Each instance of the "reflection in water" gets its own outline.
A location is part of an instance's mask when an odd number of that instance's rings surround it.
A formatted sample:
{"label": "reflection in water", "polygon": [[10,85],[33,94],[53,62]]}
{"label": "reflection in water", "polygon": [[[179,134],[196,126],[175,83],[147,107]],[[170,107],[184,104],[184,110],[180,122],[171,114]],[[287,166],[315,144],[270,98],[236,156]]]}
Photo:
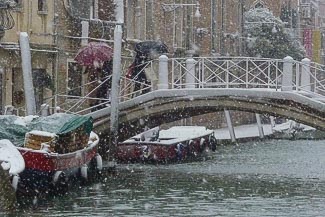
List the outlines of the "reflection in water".
{"label": "reflection in water", "polygon": [[244,144],[237,146],[220,147],[218,152],[206,161],[183,164],[163,165],[119,165],[116,175],[104,175],[102,179],[85,187],[77,187],[64,196],[39,200],[37,206],[32,208],[28,207],[18,209],[16,214],[35,214],[53,216],[325,216],[325,157],[325,141],[274,141]]}

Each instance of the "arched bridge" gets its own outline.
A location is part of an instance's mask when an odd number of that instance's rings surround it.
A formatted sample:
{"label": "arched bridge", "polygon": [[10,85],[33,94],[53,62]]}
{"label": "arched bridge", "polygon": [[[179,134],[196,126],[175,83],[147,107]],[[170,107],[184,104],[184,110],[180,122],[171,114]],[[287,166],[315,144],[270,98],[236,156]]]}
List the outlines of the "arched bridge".
{"label": "arched bridge", "polygon": [[[167,90],[158,90],[121,103],[120,108],[119,121],[121,129],[124,132],[121,138],[128,137],[143,127],[141,124],[152,127],[177,120],[198,115],[214,112],[228,110],[238,110],[259,113],[265,113],[276,116],[283,116],[325,131],[325,104],[314,100],[310,98],[294,92],[279,92],[267,90],[245,89],[221,89],[209,88],[207,89],[189,89]],[[89,114],[96,120],[96,127],[102,131],[108,130],[110,125],[109,121],[110,107]],[[141,119],[146,123],[141,123]]]}
{"label": "arched bridge", "polygon": [[[325,66],[312,62],[308,59],[304,59],[300,62],[288,57],[281,59],[272,59],[237,57],[205,57],[185,59],[169,59],[165,56],[161,56],[159,60],[149,61],[143,69],[151,75],[151,85],[143,84],[141,90],[133,91],[132,87],[139,82],[135,79],[125,78],[122,73],[120,88],[119,121],[123,137],[130,136],[125,132],[135,132],[145,125],[151,127],[172,121],[202,114],[225,110],[238,110],[259,113],[265,113],[276,116],[286,117],[325,131]],[[90,112],[85,108],[82,113],[94,117],[96,130],[108,132],[110,124],[110,108],[109,104],[106,108]],[[147,89],[147,94],[138,94]],[[80,107],[80,103],[69,109]],[[85,96],[83,102],[90,99]]]}

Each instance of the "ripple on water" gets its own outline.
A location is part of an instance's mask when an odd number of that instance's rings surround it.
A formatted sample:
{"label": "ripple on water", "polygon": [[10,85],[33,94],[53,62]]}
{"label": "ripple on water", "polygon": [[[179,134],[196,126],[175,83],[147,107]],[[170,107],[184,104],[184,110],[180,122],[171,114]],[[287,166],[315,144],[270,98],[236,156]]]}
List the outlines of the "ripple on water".
{"label": "ripple on water", "polygon": [[108,176],[99,181],[88,186],[71,191],[68,195],[57,198],[50,198],[40,202],[32,212],[27,209],[20,209],[16,212],[28,212],[36,215],[59,216],[325,216],[325,141],[289,141],[273,140],[264,142],[247,143],[236,146],[229,146],[219,147],[217,152],[205,161],[182,164],[162,165],[119,165],[117,174]]}

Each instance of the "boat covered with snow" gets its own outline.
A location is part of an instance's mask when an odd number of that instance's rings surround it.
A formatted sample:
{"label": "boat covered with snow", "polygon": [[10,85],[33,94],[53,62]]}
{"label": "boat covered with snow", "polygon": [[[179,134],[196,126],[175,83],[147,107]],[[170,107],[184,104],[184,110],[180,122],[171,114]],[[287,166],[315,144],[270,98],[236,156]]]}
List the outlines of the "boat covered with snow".
{"label": "boat covered with snow", "polygon": [[89,117],[59,113],[52,115],[45,117],[32,116],[24,117],[19,117],[10,115],[0,116],[0,162],[3,170],[8,170],[11,177],[12,186],[17,192],[25,194],[33,194],[41,192],[48,192],[53,189],[58,190],[67,190],[67,182],[72,177],[76,177],[87,180],[91,170],[101,171],[102,167],[102,161],[101,156],[97,153],[97,149],[99,141],[98,135],[92,131],[93,127],[92,119]]}
{"label": "boat covered with snow", "polygon": [[157,127],[144,132],[118,144],[116,154],[117,161],[121,163],[143,162],[154,163],[166,163],[179,162],[198,159],[204,157],[211,151],[216,151],[217,140],[214,136],[214,131],[201,126],[175,126],[168,129],[162,130]]}
{"label": "boat covered with snow", "polygon": [[325,132],[314,128],[307,125],[301,124],[291,120],[289,120],[285,122],[284,123],[275,125],[272,129],[273,133],[272,137],[278,139],[288,139],[292,140],[305,139],[310,140],[317,139],[321,140],[325,139]]}

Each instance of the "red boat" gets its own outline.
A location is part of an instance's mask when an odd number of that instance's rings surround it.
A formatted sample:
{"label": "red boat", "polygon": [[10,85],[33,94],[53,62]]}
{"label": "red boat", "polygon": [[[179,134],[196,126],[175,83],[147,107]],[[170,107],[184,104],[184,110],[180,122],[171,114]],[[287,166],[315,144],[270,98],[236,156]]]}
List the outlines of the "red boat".
{"label": "red boat", "polygon": [[211,151],[215,151],[217,141],[214,136],[214,131],[206,129],[205,127],[195,126],[176,126],[165,130],[161,130],[157,127],[133,137],[123,142],[118,144],[116,155],[117,161],[121,163],[143,162],[160,163],[180,162],[184,161],[197,159],[206,156]]}
{"label": "red boat", "polygon": [[[99,136],[92,131],[92,122],[91,118],[81,116],[57,115],[56,123],[62,123],[54,127],[53,117],[43,117],[43,120],[32,123],[22,129],[36,128],[38,130],[32,130],[25,133],[23,145],[15,146],[6,138],[0,141],[0,160],[1,164],[4,169],[9,169],[9,173],[12,177],[12,185],[19,193],[28,194],[35,194],[35,192],[48,192],[53,189],[58,190],[67,190],[67,180],[72,177],[79,177],[84,180],[88,179],[90,169],[100,171],[102,168],[102,158],[97,152],[97,148],[99,141]],[[40,130],[44,128],[51,129],[51,132]],[[20,156],[12,151],[15,148],[20,154]],[[43,125],[47,122],[51,127]],[[0,117],[0,122],[4,121]],[[19,160],[20,157],[24,160]]]}

